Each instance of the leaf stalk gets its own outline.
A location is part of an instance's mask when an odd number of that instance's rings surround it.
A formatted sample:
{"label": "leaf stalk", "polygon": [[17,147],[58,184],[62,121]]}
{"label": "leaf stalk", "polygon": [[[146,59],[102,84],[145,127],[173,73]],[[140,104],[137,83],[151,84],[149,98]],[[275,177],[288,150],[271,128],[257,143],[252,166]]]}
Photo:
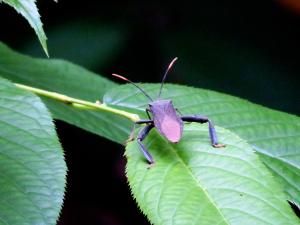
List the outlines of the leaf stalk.
{"label": "leaf stalk", "polygon": [[59,101],[63,102],[71,106],[82,109],[89,110],[95,110],[104,111],[119,115],[124,117],[134,122],[139,121],[140,117],[136,114],[130,113],[122,110],[116,109],[106,105],[105,103],[99,103],[99,100],[95,103],[83,100],[70,97],[56,92],[52,92],[37,88],[17,83],[15,83],[15,86],[19,88],[24,90],[29,91],[38,95],[53,99]]}

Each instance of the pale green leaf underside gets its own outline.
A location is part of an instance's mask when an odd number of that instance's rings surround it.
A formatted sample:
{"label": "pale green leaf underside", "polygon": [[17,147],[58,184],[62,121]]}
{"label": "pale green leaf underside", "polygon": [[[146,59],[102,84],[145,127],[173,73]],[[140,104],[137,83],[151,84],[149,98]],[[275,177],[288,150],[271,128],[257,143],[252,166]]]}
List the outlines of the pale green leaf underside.
{"label": "pale green leaf underside", "polygon": [[[300,202],[300,121],[298,117],[266,108],[235,97],[211,91],[176,85],[165,85],[162,98],[167,99],[172,99],[175,106],[184,114],[200,114],[208,116],[217,125],[227,128],[237,134],[249,143],[255,145],[260,157],[278,179],[283,185],[289,199],[295,201],[299,206]],[[149,101],[137,89],[129,85],[125,85],[122,87],[116,88],[107,93],[104,98],[105,103],[139,114],[143,118],[147,118],[145,110]],[[145,84],[141,86],[155,99],[158,92],[159,84]]]}
{"label": "pale green leaf underside", "polygon": [[43,25],[40,19],[40,16],[36,5],[34,0],[1,0],[5,3],[11,6],[12,7],[19,13],[24,17],[26,18],[30,25],[34,30],[39,39],[40,42],[47,56],[48,56],[47,44],[46,42],[47,38],[45,34],[43,29]]}
{"label": "pale green leaf underside", "polygon": [[299,224],[299,220],[293,213],[283,195],[281,190],[272,178],[271,174],[261,162],[248,144],[234,134],[217,126],[217,131],[220,137],[220,142],[227,144],[225,148],[219,149],[213,148],[210,144],[207,125],[189,124],[185,126],[183,138],[178,144],[171,144],[164,139],[155,131],[151,131],[150,136],[146,139],[145,144],[157,162],[153,167],[147,170],[147,164],[139,152],[139,148],[136,142],[130,143],[127,147],[126,154],[128,159],[127,174],[132,191],[140,207],[148,217],[153,224],[170,225],[178,224],[182,225],[229,224],[234,225],[247,224],[251,225],[282,224]]}
{"label": "pale green leaf underside", "polygon": [[[60,93],[73,97],[94,102],[101,100],[105,92],[113,87],[118,85],[102,77],[83,68],[62,60],[36,59],[17,53],[0,43],[0,76],[4,77],[12,81],[39,88]],[[42,98],[54,117],[54,118],[59,119],[115,141],[121,143],[125,141],[129,133],[131,125],[128,120],[108,113],[82,110],[73,108],[66,104],[48,99]]]}
{"label": "pale green leaf underside", "polygon": [[63,199],[66,180],[66,166],[64,161],[63,152],[57,137],[53,123],[48,111],[39,98],[32,94],[15,88],[14,85],[0,78],[0,175],[0,224],[16,224],[20,225],[47,224],[51,225],[55,224],[58,218]]}

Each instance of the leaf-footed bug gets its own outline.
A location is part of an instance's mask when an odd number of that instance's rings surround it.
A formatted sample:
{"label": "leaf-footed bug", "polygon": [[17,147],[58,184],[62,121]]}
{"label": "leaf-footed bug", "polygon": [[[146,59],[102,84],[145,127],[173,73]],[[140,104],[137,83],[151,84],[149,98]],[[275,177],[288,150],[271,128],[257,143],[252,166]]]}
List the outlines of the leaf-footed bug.
{"label": "leaf-footed bug", "polygon": [[[178,111],[173,105],[172,100],[164,100],[160,99],[161,94],[164,82],[169,71],[172,67],[177,58],[176,56],[171,62],[165,72],[163,77],[158,95],[157,100],[153,100],[143,89],[133,82],[126,78],[120,75],[116,74],[112,74],[112,75],[128,82],[132,84],[142,92],[151,102],[147,105],[150,107],[145,109],[149,119],[143,119],[139,121],[135,122],[135,124],[148,124],[140,130],[137,137],[137,141],[143,154],[151,166],[154,164],[154,159],[148,151],[142,142],[148,134],[152,128],[156,128],[160,134],[166,138],[169,142],[176,143],[181,139],[183,130],[183,122],[189,122],[208,123],[209,129],[209,134],[212,146],[218,148],[226,146],[218,143],[216,131],[213,124],[210,119],[204,116],[200,115],[180,115],[177,113]],[[133,135],[134,127],[131,135]]]}

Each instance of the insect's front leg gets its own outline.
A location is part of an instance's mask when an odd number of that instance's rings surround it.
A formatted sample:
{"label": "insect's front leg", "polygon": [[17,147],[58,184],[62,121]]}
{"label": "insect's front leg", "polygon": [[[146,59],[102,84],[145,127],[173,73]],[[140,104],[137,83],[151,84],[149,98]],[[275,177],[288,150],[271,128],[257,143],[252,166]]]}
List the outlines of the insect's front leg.
{"label": "insect's front leg", "polygon": [[128,138],[125,142],[125,144],[134,140],[134,133],[136,125],[137,124],[153,123],[153,121],[149,119],[150,120],[146,119],[141,119],[143,120],[136,121],[133,126],[131,130],[130,134]]}
{"label": "insect's front leg", "polygon": [[151,114],[151,112],[149,108],[146,108],[146,112],[149,119],[151,120],[150,112]]}
{"label": "insect's front leg", "polygon": [[141,119],[143,120],[136,121],[135,124],[142,124],[149,123],[153,123],[153,120],[151,119]]}
{"label": "insect's front leg", "polygon": [[152,124],[150,124],[146,125],[143,129],[140,130],[137,138],[137,141],[140,147],[140,149],[143,154],[147,160],[150,164],[151,165],[155,164],[154,163],[153,157],[151,155],[146,148],[142,142],[148,134],[150,131],[154,126],[153,122]]}
{"label": "insect's front leg", "polygon": [[217,136],[216,131],[213,124],[207,117],[199,115],[190,115],[186,116],[182,116],[181,118],[183,121],[192,122],[206,123],[207,122],[209,126],[209,133],[211,141],[213,147],[219,148],[221,147],[225,147],[226,145],[218,143],[218,139]]}

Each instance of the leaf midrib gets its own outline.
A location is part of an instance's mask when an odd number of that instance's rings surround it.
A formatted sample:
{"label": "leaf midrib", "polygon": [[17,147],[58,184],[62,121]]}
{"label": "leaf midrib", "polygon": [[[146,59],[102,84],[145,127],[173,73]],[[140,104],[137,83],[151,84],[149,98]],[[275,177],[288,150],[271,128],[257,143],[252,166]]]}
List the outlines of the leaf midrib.
{"label": "leaf midrib", "polygon": [[[171,149],[174,154],[178,159],[178,160],[184,167],[188,173],[192,178],[196,184],[203,192],[207,198],[216,209],[220,215],[223,219],[223,220],[226,224],[230,225],[229,221],[226,218],[215,202],[209,195],[205,188],[204,189],[200,182],[195,176],[192,171],[186,164],[182,159],[173,146],[168,144],[168,145]],[[159,135],[158,135],[161,140],[166,141]]]}
{"label": "leaf midrib", "polygon": [[[178,160],[184,167],[188,172],[196,184],[204,193],[207,198],[216,209],[219,213],[223,219],[223,220],[226,224],[230,224],[230,223],[227,219],[223,213],[220,208],[217,207],[218,205],[210,196],[208,192],[206,190],[201,184],[201,183],[193,173],[193,172],[191,169],[184,161],[177,152],[174,146],[168,144],[169,148],[171,148],[172,151]],[[160,135],[158,135],[160,139],[166,142],[165,138],[164,140]],[[275,209],[281,213],[276,207]],[[246,215],[252,216],[254,216],[250,214],[248,214]],[[261,220],[261,218],[256,217],[256,218]],[[282,216],[285,216],[283,213]]]}

